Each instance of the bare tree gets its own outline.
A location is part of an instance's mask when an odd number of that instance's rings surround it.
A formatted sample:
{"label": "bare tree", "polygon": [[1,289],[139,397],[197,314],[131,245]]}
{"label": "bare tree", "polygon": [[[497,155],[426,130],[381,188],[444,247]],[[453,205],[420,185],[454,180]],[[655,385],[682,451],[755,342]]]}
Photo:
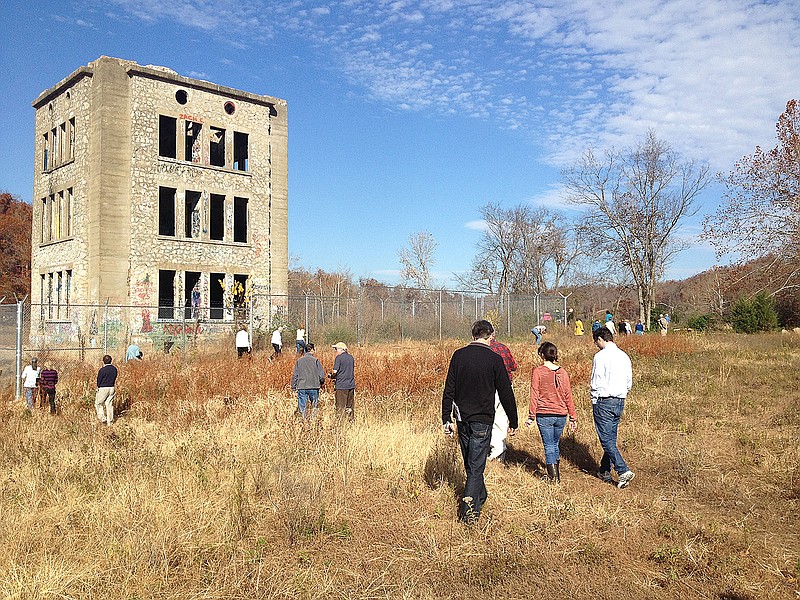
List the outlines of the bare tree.
{"label": "bare tree", "polygon": [[727,189],[723,203],[715,214],[704,220],[704,237],[714,245],[718,256],[733,252],[747,262],[755,258],[765,258],[751,274],[763,283],[759,291],[768,291],[774,295],[782,291],[800,288],[800,102],[790,99],[776,126],[778,145],[766,152],[757,146],[754,153],[739,160],[729,175],[721,178]]}
{"label": "bare tree", "polygon": [[640,317],[649,329],[651,311],[655,306],[656,284],[663,275],[664,266],[683,247],[675,238],[675,230],[683,220],[696,212],[695,201],[698,195],[710,182],[707,165],[682,160],[668,143],[658,139],[651,129],[642,141],[626,151],[608,151],[602,160],[597,159],[591,150],[587,151],[576,165],[564,170],[562,174],[569,202],[587,207],[590,225],[586,230],[587,239],[598,252],[629,270],[637,293]]}
{"label": "bare tree", "polygon": [[435,263],[434,253],[438,245],[434,237],[430,232],[423,231],[409,235],[408,247],[400,250],[398,254],[401,265],[401,276],[404,281],[412,281],[418,288],[429,289],[432,283],[431,269]]}

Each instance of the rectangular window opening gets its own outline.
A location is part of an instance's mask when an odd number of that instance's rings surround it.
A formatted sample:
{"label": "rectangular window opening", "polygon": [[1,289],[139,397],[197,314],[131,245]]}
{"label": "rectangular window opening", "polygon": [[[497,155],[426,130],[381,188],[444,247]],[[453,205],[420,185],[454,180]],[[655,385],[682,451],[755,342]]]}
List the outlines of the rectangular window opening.
{"label": "rectangular window opening", "polygon": [[191,121],[185,121],[185,160],[195,163],[200,163],[202,158],[201,133],[202,129],[202,124]]}
{"label": "rectangular window opening", "polygon": [[54,233],[54,239],[62,239],[62,222],[64,211],[64,190],[57,193],[57,203],[54,209],[55,216]]}
{"label": "rectangular window opening", "polygon": [[176,220],[175,201],[177,189],[173,188],[159,186],[159,201],[158,224],[159,235],[168,236],[175,236],[176,230],[175,224]]}
{"label": "rectangular window opening", "polygon": [[43,137],[43,157],[42,170],[45,171],[49,170],[49,161],[50,157],[49,150],[49,134],[45,133]]}
{"label": "rectangular window opening", "polygon": [[234,242],[239,242],[246,243],[248,240],[248,199],[241,197],[234,197],[233,228]]}
{"label": "rectangular window opening", "polygon": [[224,240],[225,228],[225,195],[210,194],[210,212],[209,217],[210,221],[209,226],[210,239],[220,241]]}
{"label": "rectangular window opening", "polygon": [[174,308],[175,302],[174,283],[176,270],[159,270],[158,295],[158,318],[170,320],[174,319]]}
{"label": "rectangular window opening", "polygon": [[159,156],[170,158],[177,158],[176,150],[177,140],[177,119],[169,116],[159,115]]}
{"label": "rectangular window opening", "polygon": [[70,296],[72,280],[72,270],[65,270],[64,287],[64,292],[65,314],[65,318],[70,318]]}
{"label": "rectangular window opening", "polygon": [[184,279],[185,283],[184,298],[184,315],[185,319],[196,319],[200,318],[199,312],[200,302],[200,281],[201,273],[197,272],[192,272],[186,271]]}
{"label": "rectangular window opening", "polygon": [[185,229],[184,234],[185,238],[194,239],[199,239],[201,231],[201,193],[187,190],[185,193]]}
{"label": "rectangular window opening", "polygon": [[210,127],[209,135],[210,137],[210,151],[209,160],[211,165],[215,166],[224,167],[225,165],[225,130],[220,128]]}
{"label": "rectangular window opening", "polygon": [[75,134],[75,119],[74,117],[69,120],[69,159],[74,159]]}
{"label": "rectangular window opening", "polygon": [[[249,275],[243,274],[234,274],[234,287],[232,291],[232,301],[235,309],[244,309],[247,301],[247,288]],[[236,313],[237,319],[244,318],[245,315]]]}
{"label": "rectangular window opening", "polygon": [[66,161],[68,156],[68,150],[66,146],[68,140],[67,133],[66,122],[60,125],[59,138],[59,163],[62,163]]}
{"label": "rectangular window opening", "polygon": [[249,171],[248,134],[239,132],[234,132],[233,137],[234,150],[233,163],[233,169],[241,171]]}
{"label": "rectangular window opening", "polygon": [[224,295],[225,273],[210,273],[210,296],[209,301],[210,307],[210,319],[223,319],[224,315]]}
{"label": "rectangular window opening", "polygon": [[65,235],[68,237],[72,235],[73,201],[74,201],[73,194],[73,188],[68,188],[66,196],[65,219]]}

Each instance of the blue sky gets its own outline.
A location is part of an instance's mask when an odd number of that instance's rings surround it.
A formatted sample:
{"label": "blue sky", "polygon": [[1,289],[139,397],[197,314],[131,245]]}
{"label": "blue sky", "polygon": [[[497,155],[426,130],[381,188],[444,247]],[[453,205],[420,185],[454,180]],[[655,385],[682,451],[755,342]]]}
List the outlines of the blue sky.
{"label": "blue sky", "polygon": [[[33,172],[33,98],[79,67],[103,55],[170,67],[180,74],[287,100],[289,109],[289,243],[294,265],[331,270],[348,268],[355,277],[372,277],[392,283],[398,282],[398,251],[415,231],[431,231],[438,243],[434,273],[439,283],[449,284],[453,273],[468,269],[480,233],[479,208],[492,201],[509,207],[522,203],[559,205],[560,170],[587,148],[626,147],[652,129],[686,157],[709,162],[714,172],[730,170],[735,160],[761,146],[775,145],[774,125],[788,100],[800,94],[800,4],[791,1],[749,2],[741,0],[624,0],[616,2],[540,0],[423,0],[312,2],[301,0],[84,0],[7,0],[3,4],[4,35],[0,44],[0,86],[3,159],[0,163],[0,187],[31,201]],[[695,240],[702,215],[715,209],[722,189],[715,185],[704,194],[700,213],[679,232],[692,245],[667,269],[667,277],[682,278],[713,265],[713,251]]]}

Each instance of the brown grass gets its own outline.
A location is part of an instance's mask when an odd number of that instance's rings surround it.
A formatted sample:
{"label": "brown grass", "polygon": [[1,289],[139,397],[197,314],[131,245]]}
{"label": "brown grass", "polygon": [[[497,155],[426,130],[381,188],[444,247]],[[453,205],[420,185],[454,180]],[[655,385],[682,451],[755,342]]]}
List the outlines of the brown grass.
{"label": "brown grass", "polygon": [[[587,386],[594,351],[589,338],[555,337],[573,381],[580,424],[579,433],[562,441],[562,485],[553,487],[540,480],[543,455],[538,432],[523,429],[512,441],[508,464],[487,466],[489,498],[478,528],[468,529],[455,522],[455,497],[464,480],[456,445],[439,434],[440,393],[450,354],[462,341],[355,349],[358,385],[355,424],[338,425],[332,415],[332,392],[323,392],[321,420],[309,425],[296,421],[289,385],[293,356],[269,364],[263,354],[239,362],[228,353],[198,354],[185,367],[166,356],[120,367],[119,398],[123,411],[114,427],[100,427],[92,414],[95,366],[61,365],[61,412],[54,419],[40,410],[29,416],[7,395],[0,407],[0,586],[3,598],[531,598],[548,594],[578,598],[796,598],[800,592],[800,542],[797,531],[800,496],[800,344],[794,336],[630,337],[619,342],[634,358],[635,386],[627,404],[620,437],[622,450],[637,475],[629,490],[620,491],[592,477],[601,452],[592,425]],[[521,415],[525,415],[534,347],[511,341],[521,369],[514,383]],[[329,370],[334,356],[323,349],[320,358]]]}

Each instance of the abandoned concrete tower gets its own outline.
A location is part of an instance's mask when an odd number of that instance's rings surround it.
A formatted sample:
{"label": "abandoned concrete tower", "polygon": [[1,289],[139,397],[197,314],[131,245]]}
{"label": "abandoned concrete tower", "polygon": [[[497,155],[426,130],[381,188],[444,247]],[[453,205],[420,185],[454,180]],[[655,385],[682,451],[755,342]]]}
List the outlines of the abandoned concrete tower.
{"label": "abandoned concrete tower", "polygon": [[[106,304],[156,308],[136,311],[140,319],[173,320],[185,318],[186,307],[207,307],[203,316],[211,322],[233,320],[233,306],[245,302],[245,295],[286,296],[288,283],[287,212],[287,109],[285,101],[181,76],[171,70],[104,56],[79,69],[35,99],[35,156],[32,269],[32,300],[41,304],[43,320],[68,322],[75,306]],[[269,318],[281,300],[259,303],[260,319]]]}

